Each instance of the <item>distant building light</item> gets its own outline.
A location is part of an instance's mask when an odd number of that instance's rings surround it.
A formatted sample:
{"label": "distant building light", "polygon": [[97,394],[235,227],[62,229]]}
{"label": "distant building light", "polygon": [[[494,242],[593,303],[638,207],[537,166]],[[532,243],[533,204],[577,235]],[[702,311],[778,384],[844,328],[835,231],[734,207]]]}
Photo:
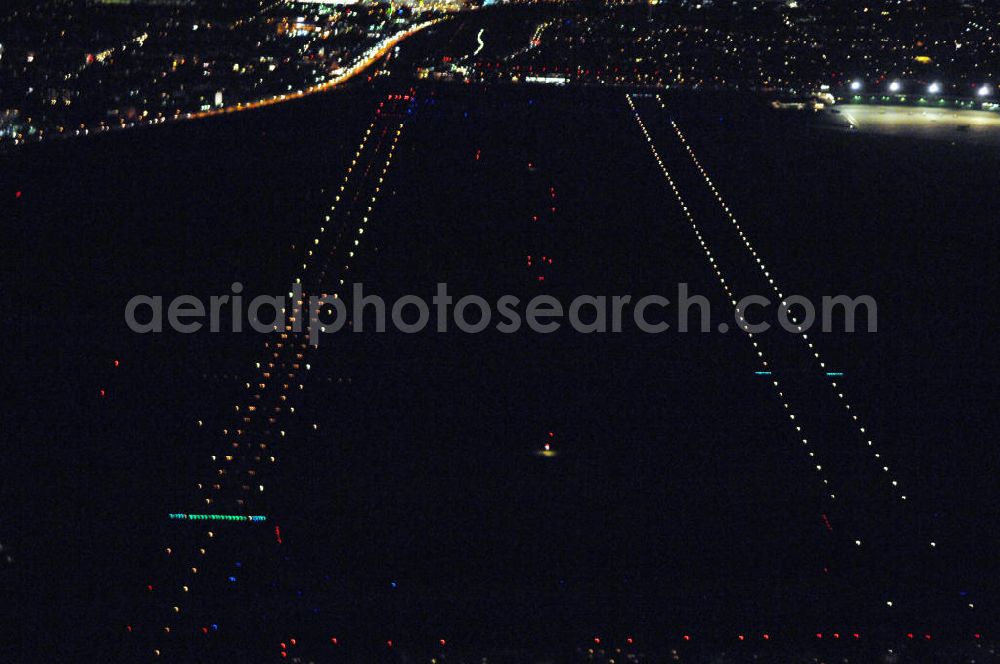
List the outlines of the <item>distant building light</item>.
{"label": "distant building light", "polygon": [[569,79],[565,77],[555,76],[526,76],[524,80],[529,83],[539,83],[557,85],[564,85],[569,82]]}

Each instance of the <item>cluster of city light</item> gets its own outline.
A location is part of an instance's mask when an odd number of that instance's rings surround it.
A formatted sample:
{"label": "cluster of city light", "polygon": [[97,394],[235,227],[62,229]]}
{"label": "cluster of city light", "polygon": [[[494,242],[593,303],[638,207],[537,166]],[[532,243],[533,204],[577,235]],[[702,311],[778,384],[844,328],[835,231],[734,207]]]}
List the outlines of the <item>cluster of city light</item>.
{"label": "cluster of city light", "polygon": [[354,63],[345,69],[340,69],[335,75],[323,82],[284,94],[271,96],[260,100],[177,116],[186,119],[195,119],[216,116],[222,114],[251,110],[284,102],[323,92],[344,84],[361,73],[389,52],[394,46],[411,36],[437,23],[443,19],[433,19],[416,25],[384,38],[360,54]]}
{"label": "cluster of city light", "polygon": [[826,496],[832,501],[836,499],[836,494],[831,491],[829,479],[825,475],[822,464],[803,433],[803,426],[790,405],[763,352],[753,333],[747,329],[747,323],[738,305],[738,300],[724,276],[693,215],[659,153],[654,141],[630,95],[625,96],[634,117],[644,136],[651,152],[682,211],[723,290],[734,308],[740,330],[744,332],[754,349],[761,367],[761,371],[772,377],[770,383],[790,422],[806,451],[810,463],[819,475]]}
{"label": "cluster of city light", "polygon": [[[636,21],[634,15],[624,15],[613,8],[598,15],[577,14],[572,21],[557,21],[551,30],[557,33],[540,51],[522,48],[505,60],[525,54],[529,62],[548,64],[553,71],[582,62],[603,62],[591,71],[581,67],[565,68],[565,73],[609,85],[622,84],[667,87],[778,89],[795,95],[837,78],[845,67],[854,68],[861,59],[867,72],[896,72],[907,81],[923,73],[912,64],[926,65],[938,61],[958,79],[964,73],[976,76],[995,53],[995,37],[988,28],[980,27],[982,40],[965,35],[951,50],[947,31],[920,14],[900,32],[862,13],[842,24],[845,17],[832,2],[822,9],[813,2],[807,10],[816,22],[799,20],[795,1],[753,4],[752,11],[772,15],[756,29],[744,20],[745,2],[717,3],[714,11],[734,13],[727,22],[707,19],[698,3],[682,4],[668,14],[657,16],[652,10],[656,0],[652,1],[648,19]],[[512,64],[499,57],[495,63],[479,63],[479,78],[520,80]],[[984,48],[984,61],[969,56]],[[966,2],[962,10],[985,11]],[[964,63],[955,63],[954,55],[961,55]],[[859,75],[855,92],[864,84]],[[953,57],[948,64],[947,50]],[[975,97],[976,87],[968,92]]]}
{"label": "cluster of city light", "polygon": [[544,32],[553,24],[553,21],[543,21],[537,25],[527,45],[505,56],[504,61],[511,61],[525,54],[541,45]]}
{"label": "cluster of city light", "polygon": [[[340,87],[365,71],[401,42],[444,19],[436,18],[418,24],[383,38],[361,53],[349,67],[336,70],[333,76],[313,85],[256,100],[227,105],[216,108],[187,112],[176,110],[173,114],[158,112],[154,114],[144,111],[137,120],[126,121],[123,117],[114,124],[106,124],[103,120],[96,126],[81,125],[77,128],[57,127],[54,134],[41,130],[33,137],[19,135],[12,140],[14,146],[24,145],[30,139],[40,143],[49,137],[60,138],[79,137],[146,126],[155,126],[169,122],[195,120],[258,109],[298,99]],[[140,46],[145,42],[147,34],[135,40]]]}

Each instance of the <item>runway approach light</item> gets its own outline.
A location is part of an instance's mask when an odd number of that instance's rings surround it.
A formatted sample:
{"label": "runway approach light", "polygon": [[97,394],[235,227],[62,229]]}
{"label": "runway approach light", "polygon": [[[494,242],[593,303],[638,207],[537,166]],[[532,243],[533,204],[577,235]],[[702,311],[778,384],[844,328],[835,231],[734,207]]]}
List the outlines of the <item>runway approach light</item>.
{"label": "runway approach light", "polygon": [[853,91],[860,91],[863,86],[862,82],[859,80],[855,80],[850,83],[850,89]]}
{"label": "runway approach light", "polygon": [[546,443],[540,451],[539,449],[536,453],[537,456],[545,457],[549,458],[557,456],[557,452],[551,448],[551,444]]}
{"label": "runway approach light", "polygon": [[992,91],[989,85],[983,84],[977,91],[978,96],[983,97],[990,95]]}
{"label": "runway approach light", "polygon": [[940,93],[941,89],[941,84],[937,82],[932,82],[928,87],[928,94],[936,94]]}
{"label": "runway approach light", "polygon": [[899,92],[901,89],[901,83],[897,80],[895,80],[890,83],[889,88],[890,92]]}
{"label": "runway approach light", "polygon": [[552,448],[551,441],[555,436],[554,432],[549,432],[548,437],[541,450],[536,451],[537,456],[547,457],[551,458],[556,456],[557,452]]}

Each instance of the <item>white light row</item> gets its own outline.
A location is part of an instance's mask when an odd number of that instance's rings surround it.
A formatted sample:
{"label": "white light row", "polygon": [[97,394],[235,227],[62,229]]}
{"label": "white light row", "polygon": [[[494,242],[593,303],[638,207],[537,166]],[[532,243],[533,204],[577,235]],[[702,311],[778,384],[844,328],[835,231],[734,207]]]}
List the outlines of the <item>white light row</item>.
{"label": "white light row", "polygon": [[[824,378],[828,379],[838,398],[842,403],[857,430],[883,475],[890,484],[895,495],[903,502],[908,498],[899,489],[899,480],[891,474],[873,440],[844,394],[835,377],[827,375],[825,362],[816,348],[815,344],[802,329],[798,326],[803,341],[807,346],[823,373]],[[695,166],[704,179],[716,200],[723,210],[757,265],[758,270],[763,274],[779,299],[785,304],[784,297],[769,269],[759,256],[742,227],[703,166],[698,159],[676,122],[671,118],[670,123],[675,133]],[[666,110],[666,106],[661,96],[657,93],[656,98],[662,110]],[[797,319],[791,315],[792,322],[798,324]]]}
{"label": "white light row", "polygon": [[[761,366],[764,370],[771,371],[763,352],[753,334],[746,329],[746,322],[737,304],[737,299],[731,290],[703,236],[690,210],[656,148],[655,144],[630,95],[625,95],[629,106],[667,183],[671,189],[696,237],[700,246],[717,277],[726,295],[734,307],[740,330],[746,334],[756,353]],[[810,446],[807,438],[802,435],[802,426],[788,402],[777,379],[772,375],[771,384],[800,440],[806,451],[810,463],[820,475],[825,494],[831,502],[836,499],[836,494],[831,491],[829,479],[824,475],[822,465]]]}
{"label": "white light row", "polygon": [[[379,176],[379,183],[376,187],[369,204],[369,212],[376,199],[382,182],[392,160],[404,123],[401,121],[394,134],[387,158]],[[343,193],[351,172],[365,147],[378,120],[378,115],[366,129],[339,191]],[[270,366],[257,361],[254,368],[265,374],[275,368],[271,362]],[[278,395],[279,402],[285,402],[289,396],[288,391],[291,383],[284,383],[281,394]],[[244,407],[252,419],[254,413],[258,412],[257,404],[250,402]],[[284,380],[291,380],[296,374],[288,372],[287,362],[282,362],[281,366],[285,371]],[[183,592],[189,593],[191,581],[185,578],[181,588]],[[170,608],[175,615],[181,613],[180,605],[175,605]],[[191,566],[188,570],[191,575],[195,575],[199,572],[197,566]],[[198,554],[202,556],[206,555],[206,549],[202,546],[198,546]],[[266,386],[267,382],[262,376],[256,386]],[[233,460],[234,455],[226,455],[222,458],[229,463]],[[207,491],[212,484],[199,485],[199,487]],[[276,359],[280,355],[276,352],[272,352],[269,358]],[[163,628],[165,633],[169,634],[171,630],[169,624]],[[173,549],[167,546],[166,555],[172,555]],[[245,385],[247,389],[252,389],[254,383],[248,382]],[[212,455],[210,459],[214,462],[219,460],[218,455]],[[235,404],[235,412],[242,412],[239,404]],[[261,484],[257,487],[259,492],[263,492],[265,486]],[[211,504],[212,498],[205,498],[206,506]],[[214,532],[208,531],[209,540],[214,538]],[[154,654],[158,656],[162,653],[159,649],[154,649]],[[240,423],[239,428],[247,427],[250,423]],[[359,227],[357,231],[359,236],[363,233],[363,227]],[[291,326],[286,326],[286,333],[292,333]],[[298,382],[297,386],[300,391],[304,388],[303,384]],[[228,436],[230,431],[223,428],[223,435]],[[280,430],[278,435],[285,437],[285,430]],[[307,350],[307,345],[302,343],[302,351]],[[330,209],[332,213],[336,208],[336,202]],[[276,458],[270,455],[269,460],[273,463]],[[292,351],[295,347],[290,344],[287,348]],[[325,221],[329,221],[331,216],[325,215]],[[307,249],[308,255],[312,255],[312,249]],[[219,475],[223,473],[224,469],[219,467]],[[294,407],[289,407],[290,412],[294,414]],[[368,219],[366,215],[362,223],[367,223]],[[313,424],[313,430],[318,428],[318,424]],[[355,252],[351,251],[349,256],[353,257]],[[279,343],[278,347],[284,347],[284,343]],[[202,421],[198,420],[198,426],[202,426]],[[306,368],[310,368],[310,364],[305,364]],[[325,230],[321,225],[320,232]],[[242,498],[236,502],[241,503]],[[260,392],[255,396],[260,397]],[[317,237],[315,244],[319,242]],[[355,245],[359,244],[356,239]],[[337,248],[333,247],[331,252]]]}
{"label": "white light row", "polygon": [[[629,105],[666,180],[672,190],[710,263],[732,304],[736,307],[737,302],[710,252],[692,215],[657,150],[654,142],[632,100],[631,95],[626,95]],[[787,402],[777,380],[772,380],[772,384],[776,391],[795,428],[797,436],[802,436],[802,428]],[[737,326],[750,338],[763,368],[769,371],[768,365],[752,334],[743,327],[746,322],[738,308],[736,308],[737,317],[741,325]],[[822,476],[822,466],[815,454],[808,446],[808,438],[801,437],[802,444],[806,447],[810,461],[821,474],[821,478],[825,491],[829,491],[829,480]],[[830,501],[835,501],[837,495],[831,492],[826,494]],[[853,539],[855,547],[862,547],[862,539]],[[890,608],[894,605],[892,600],[886,602],[886,606]]]}
{"label": "white light row", "polygon": [[[907,501],[907,495],[899,491],[899,480],[891,474],[889,469],[856,413],[851,412],[852,408],[835,379],[827,374],[825,370],[826,366],[815,346],[804,331],[801,336],[816,360],[825,377],[829,379],[832,388],[837,391],[837,397],[844,406],[845,411],[850,413],[851,419],[869,450],[881,472],[879,474],[885,477],[900,501]],[[703,167],[675,121],[671,119],[671,125],[692,161],[705,180],[719,204],[725,212],[748,250],[754,258],[759,268],[771,285],[779,299],[783,297],[770,272],[758,256],[734,215],[715,186],[708,173]],[[657,98],[662,110],[666,110],[665,102],[658,93]],[[931,540],[928,547],[937,549],[937,540]],[[973,609],[975,604],[969,603],[968,608]],[[792,317],[793,323],[797,321]]]}

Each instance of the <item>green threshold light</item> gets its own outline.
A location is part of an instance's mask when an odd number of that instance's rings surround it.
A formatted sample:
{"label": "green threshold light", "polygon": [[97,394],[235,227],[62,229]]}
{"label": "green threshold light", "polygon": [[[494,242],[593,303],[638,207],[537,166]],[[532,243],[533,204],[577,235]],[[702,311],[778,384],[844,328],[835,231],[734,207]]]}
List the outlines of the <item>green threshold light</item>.
{"label": "green threshold light", "polygon": [[266,521],[267,517],[263,515],[240,515],[218,514],[198,514],[176,513],[171,513],[167,516],[172,520],[207,521],[230,521],[253,522],[261,522]]}

